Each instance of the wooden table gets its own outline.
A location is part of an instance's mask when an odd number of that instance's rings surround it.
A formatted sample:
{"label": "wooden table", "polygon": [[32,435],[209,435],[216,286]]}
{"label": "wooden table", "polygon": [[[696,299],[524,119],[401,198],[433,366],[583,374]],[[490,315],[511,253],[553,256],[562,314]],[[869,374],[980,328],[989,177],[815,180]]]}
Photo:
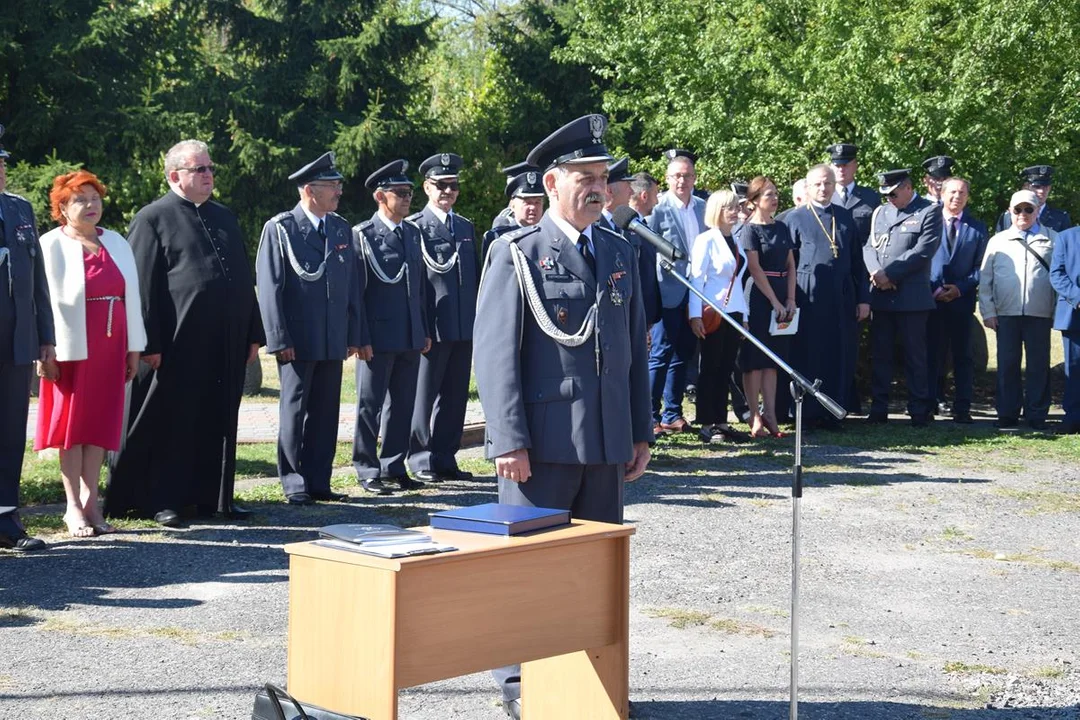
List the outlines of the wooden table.
{"label": "wooden table", "polygon": [[309,542],[285,546],[290,556],[290,594],[288,651],[288,691],[299,699],[339,712],[380,720],[396,720],[398,689],[522,662],[523,720],[609,720],[628,717],[628,649],[629,542],[633,527],[577,520],[568,526],[511,537],[426,529],[436,540],[459,548],[456,552],[399,559],[386,559],[325,547]]}

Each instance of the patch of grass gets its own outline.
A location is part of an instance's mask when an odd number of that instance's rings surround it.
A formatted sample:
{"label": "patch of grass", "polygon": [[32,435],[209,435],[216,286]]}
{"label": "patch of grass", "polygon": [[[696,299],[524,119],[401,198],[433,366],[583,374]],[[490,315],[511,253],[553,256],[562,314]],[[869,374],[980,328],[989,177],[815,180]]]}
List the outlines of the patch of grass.
{"label": "patch of grass", "polygon": [[[67,532],[67,527],[63,520],[63,511],[56,513],[22,513],[20,517],[28,534],[35,536],[48,536]],[[129,531],[159,528],[158,524],[150,519],[110,519],[109,522],[121,531]]]}
{"label": "patch of grass", "polygon": [[1007,671],[1003,668],[981,664],[970,664],[960,661],[947,661],[944,666],[944,672],[952,674],[985,674],[998,675],[1005,674]]}
{"label": "patch of grass", "polygon": [[948,541],[963,541],[972,540],[973,537],[961,529],[954,526],[946,526],[942,532],[941,539]]}
{"label": "patch of grass", "polygon": [[1032,677],[1050,679],[1058,679],[1063,677],[1066,675],[1064,668],[1054,665],[1037,668],[1028,673]]}
{"label": "patch of grass", "polygon": [[747,605],[742,608],[744,611],[752,613],[780,618],[787,618],[790,614],[787,609],[763,605]]}
{"label": "patch of grass", "polygon": [[885,653],[872,649],[876,644],[874,641],[856,636],[845,636],[843,639],[842,652],[847,655],[873,659],[878,659],[888,657]]}
{"label": "patch of grass", "polygon": [[721,492],[713,492],[709,493],[704,493],[699,495],[698,499],[704,503],[710,503],[723,504],[728,502],[728,498]]}
{"label": "patch of grass", "polygon": [[914,650],[910,650],[905,652],[905,656],[913,660],[921,660],[926,659],[927,656],[923,653]]}
{"label": "patch of grass", "polygon": [[137,627],[121,627],[96,624],[84,621],[56,616],[50,616],[41,626],[42,631],[92,637],[120,639],[139,638],[157,638],[175,641],[187,645],[194,645],[207,641],[227,642],[245,640],[248,634],[235,631],[204,632],[172,626],[143,628]]}
{"label": "patch of grass", "polygon": [[670,607],[665,608],[651,608],[644,611],[649,616],[655,618],[663,618],[669,620],[669,626],[680,629],[691,627],[704,626],[710,619],[712,615],[704,612]]}
{"label": "patch of grass", "polygon": [[709,627],[722,633],[733,635],[737,635],[760,636],[766,639],[772,638],[777,635],[777,631],[762,625],[755,623],[728,618],[719,618],[709,621]]}
{"label": "patch of grass", "polygon": [[1029,564],[1067,572],[1080,573],[1080,564],[1062,560],[1055,560],[1043,558],[1036,555],[1024,553],[1013,553],[1009,554],[982,549],[973,549],[960,552],[976,559],[990,559],[1002,562]]}
{"label": "patch of grass", "polygon": [[1056,491],[1023,490],[997,487],[992,490],[997,495],[1032,505],[1027,511],[1030,515],[1041,514],[1074,513],[1080,512],[1080,493],[1071,493]]}

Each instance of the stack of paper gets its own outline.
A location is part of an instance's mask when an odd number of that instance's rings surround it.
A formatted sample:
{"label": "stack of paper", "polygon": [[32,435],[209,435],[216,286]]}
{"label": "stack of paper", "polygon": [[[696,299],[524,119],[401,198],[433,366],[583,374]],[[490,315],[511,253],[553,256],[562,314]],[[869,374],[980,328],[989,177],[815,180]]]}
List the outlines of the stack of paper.
{"label": "stack of paper", "polygon": [[320,538],[316,543],[323,546],[389,558],[403,557],[452,551],[458,548],[442,543],[434,542],[429,535],[415,530],[406,530],[397,526],[389,525],[340,524],[323,527],[319,530]]}

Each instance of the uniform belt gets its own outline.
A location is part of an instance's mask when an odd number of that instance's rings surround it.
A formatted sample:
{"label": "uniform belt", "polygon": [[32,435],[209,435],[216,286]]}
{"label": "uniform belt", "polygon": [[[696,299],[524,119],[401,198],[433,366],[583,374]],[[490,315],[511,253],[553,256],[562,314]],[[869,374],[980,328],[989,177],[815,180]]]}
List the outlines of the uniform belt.
{"label": "uniform belt", "polygon": [[107,337],[112,337],[112,325],[114,304],[118,301],[123,303],[123,298],[119,296],[99,296],[95,297],[88,297],[86,302],[101,301],[109,301],[107,323]]}
{"label": "uniform belt", "polygon": [[764,275],[768,277],[777,277],[782,278],[787,277],[788,273],[785,269],[785,271],[763,271]]}

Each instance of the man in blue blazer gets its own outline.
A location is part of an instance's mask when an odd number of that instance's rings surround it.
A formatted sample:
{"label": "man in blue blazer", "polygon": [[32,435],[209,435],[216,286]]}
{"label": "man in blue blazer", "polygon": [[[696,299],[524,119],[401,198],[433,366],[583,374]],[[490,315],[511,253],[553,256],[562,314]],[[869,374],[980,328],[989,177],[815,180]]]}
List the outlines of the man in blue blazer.
{"label": "man in blue blazer", "polygon": [[[693,431],[682,412],[682,402],[686,388],[687,374],[697,346],[697,340],[690,328],[688,318],[688,289],[664,270],[659,279],[660,298],[662,307],[660,321],[651,328],[651,348],[649,362],[649,374],[655,433]],[[673,149],[665,153],[669,161],[666,174],[669,189],[660,199],[645,223],[688,256],[696,235],[706,230],[704,219],[705,201],[693,195],[696,176],[694,164],[695,156],[687,150]],[[687,272],[687,259],[675,263],[675,271],[686,278]]]}
{"label": "man in blue blazer", "polygon": [[927,325],[927,338],[930,402],[931,411],[935,410],[945,395],[946,356],[951,347],[956,390],[952,408],[952,419],[958,423],[968,424],[973,421],[970,412],[973,390],[974,363],[971,344],[971,325],[976,303],[980,269],[988,238],[986,226],[966,210],[970,188],[969,181],[961,177],[951,177],[941,185],[943,223],[941,244],[931,260],[931,291],[937,307],[930,312]]}
{"label": "man in blue blazer", "polygon": [[6,180],[6,159],[10,156],[0,144],[0,547],[24,551],[44,549],[44,541],[28,536],[18,518],[19,490],[25,443],[32,365],[35,360],[51,363],[55,360],[53,317],[33,212],[29,202],[20,196],[5,192]]}
{"label": "man in blue blazer", "polygon": [[1074,227],[1059,234],[1053,248],[1050,273],[1050,280],[1057,294],[1053,328],[1061,331],[1065,360],[1066,385],[1063,400],[1065,416],[1059,432],[1070,434],[1080,433],[1080,227]]}

